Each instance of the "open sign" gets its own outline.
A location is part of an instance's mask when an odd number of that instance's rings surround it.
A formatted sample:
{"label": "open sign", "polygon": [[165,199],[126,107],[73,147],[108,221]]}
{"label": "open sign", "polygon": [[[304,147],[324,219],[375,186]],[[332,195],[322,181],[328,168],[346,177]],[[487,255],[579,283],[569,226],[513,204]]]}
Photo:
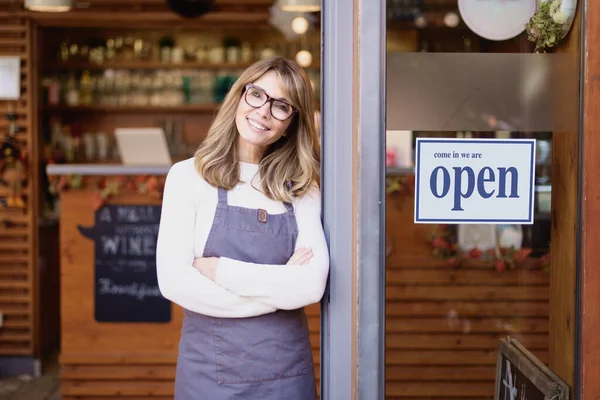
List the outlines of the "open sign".
{"label": "open sign", "polygon": [[416,146],[416,174],[415,223],[508,223],[533,224],[533,216],[535,139],[442,139],[418,138]]}

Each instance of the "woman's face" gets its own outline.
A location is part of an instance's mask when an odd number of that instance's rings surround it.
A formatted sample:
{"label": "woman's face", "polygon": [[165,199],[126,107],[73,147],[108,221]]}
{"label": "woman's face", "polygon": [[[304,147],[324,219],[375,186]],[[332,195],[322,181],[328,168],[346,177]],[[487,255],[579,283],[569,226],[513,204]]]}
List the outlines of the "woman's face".
{"label": "woman's face", "polygon": [[[269,71],[252,83],[251,87],[244,92],[239,101],[236,116],[236,125],[239,135],[239,148],[242,161],[259,162],[262,155],[267,147],[281,138],[291,123],[293,115],[282,121],[288,113],[292,111],[291,103],[284,93],[278,77],[275,71]],[[271,102],[267,101],[261,106],[255,106],[268,98],[279,100],[271,107]],[[272,107],[273,112],[278,118],[274,117],[271,112]],[[243,160],[250,156],[251,160]]]}

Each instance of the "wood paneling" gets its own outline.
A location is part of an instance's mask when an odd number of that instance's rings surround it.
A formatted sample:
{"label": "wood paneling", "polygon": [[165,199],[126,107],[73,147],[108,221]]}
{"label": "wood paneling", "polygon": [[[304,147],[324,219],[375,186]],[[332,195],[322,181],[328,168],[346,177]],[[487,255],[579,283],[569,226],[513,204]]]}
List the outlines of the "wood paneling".
{"label": "wood paneling", "polygon": [[[4,322],[0,330],[0,355],[19,355],[30,356],[37,355],[38,350],[37,329],[37,244],[37,181],[37,160],[31,159],[32,173],[29,178],[29,184],[24,191],[27,208],[0,208],[0,310],[4,315]],[[21,56],[21,98],[17,101],[11,102],[18,114],[17,124],[20,130],[17,136],[19,144],[30,154],[36,154],[37,148],[34,109],[33,104],[35,100],[32,88],[35,83],[32,66],[34,59],[32,53],[32,41],[30,23],[24,19],[11,16],[0,17],[0,56]],[[1,118],[0,127],[0,141],[3,141],[7,133],[7,124],[4,113],[9,109],[8,101],[0,101]],[[0,186],[0,197],[7,197],[12,194],[8,188]]]}
{"label": "wood paneling", "polygon": [[[61,193],[60,239],[61,257],[61,391],[63,400],[80,399],[134,397],[143,398],[172,399],[176,360],[183,310],[174,304],[172,322],[165,324],[135,323],[99,323],[94,320],[94,243],[82,236],[78,230],[77,225],[90,226],[94,225],[94,212],[91,202],[93,191],[81,189]],[[317,378],[319,370],[319,307],[317,303],[307,308]],[[123,193],[112,198],[111,202],[123,204],[160,204],[159,200],[152,200],[143,195]]]}
{"label": "wood paneling", "polygon": [[582,267],[581,320],[581,395],[583,399],[597,399],[600,393],[600,337],[600,270],[597,263],[600,258],[600,187],[598,183],[600,179],[600,166],[598,161],[600,156],[600,115],[598,111],[600,103],[600,49],[597,44],[600,39],[600,2],[593,0],[580,1],[580,7],[585,7],[583,59],[583,74],[582,79],[584,83],[583,100],[583,110],[582,197],[582,213],[581,217],[582,243],[581,263]]}
{"label": "wood paneling", "polygon": [[546,364],[549,358],[549,275],[533,261],[516,269],[497,272],[493,266],[480,262],[472,262],[459,269],[454,269],[445,262],[434,258],[428,240],[431,226],[413,224],[414,200],[409,196],[389,196],[387,200],[387,225],[388,245],[391,249],[386,268],[386,399],[488,399],[493,398],[497,350],[500,339],[509,336],[515,337]]}

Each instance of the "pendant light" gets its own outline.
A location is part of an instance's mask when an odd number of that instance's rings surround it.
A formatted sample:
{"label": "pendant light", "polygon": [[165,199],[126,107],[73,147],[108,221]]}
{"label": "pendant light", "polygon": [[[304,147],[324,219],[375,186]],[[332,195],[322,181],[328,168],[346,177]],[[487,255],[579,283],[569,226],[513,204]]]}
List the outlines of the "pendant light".
{"label": "pendant light", "polygon": [[321,0],[281,0],[280,5],[281,10],[289,12],[317,12],[321,10]]}
{"label": "pendant light", "polygon": [[25,0],[25,8],[32,11],[49,12],[65,12],[70,10],[72,6],[72,0]]}

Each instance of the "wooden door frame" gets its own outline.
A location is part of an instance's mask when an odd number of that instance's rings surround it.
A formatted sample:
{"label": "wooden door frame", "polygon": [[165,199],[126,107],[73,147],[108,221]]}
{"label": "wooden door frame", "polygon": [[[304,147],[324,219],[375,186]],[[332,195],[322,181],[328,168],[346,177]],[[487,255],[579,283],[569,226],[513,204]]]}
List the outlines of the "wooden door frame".
{"label": "wooden door frame", "polygon": [[581,0],[579,6],[581,10],[583,38],[581,63],[582,69],[581,79],[582,85],[581,120],[582,140],[580,155],[580,178],[581,194],[579,231],[581,238],[580,254],[579,317],[579,354],[578,377],[580,398],[587,400],[597,399],[600,393],[600,320],[600,269],[598,265],[600,258],[600,114],[600,48],[597,44],[600,40],[600,3],[596,0]]}

